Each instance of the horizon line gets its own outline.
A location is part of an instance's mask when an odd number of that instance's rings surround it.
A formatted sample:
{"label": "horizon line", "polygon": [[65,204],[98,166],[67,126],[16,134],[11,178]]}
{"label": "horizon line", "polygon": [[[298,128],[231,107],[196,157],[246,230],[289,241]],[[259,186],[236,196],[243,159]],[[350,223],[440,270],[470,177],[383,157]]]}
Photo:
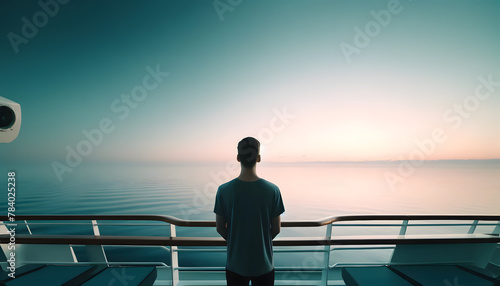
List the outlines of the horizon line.
{"label": "horizon line", "polygon": [[[350,160],[328,161],[264,161],[264,160],[260,163],[287,164],[311,164],[346,163],[351,163],[355,164],[360,163],[390,163],[411,162],[411,160]],[[186,161],[130,161],[110,160],[96,161],[98,160],[93,160],[88,162],[101,163],[132,163],[169,164],[196,164],[227,163],[231,161],[212,160],[202,161],[194,161],[190,160]],[[500,163],[500,158],[493,158],[491,159],[445,159],[423,160],[418,161],[433,163],[442,162],[459,162],[463,163],[482,162],[489,162]]]}
{"label": "horizon line", "polygon": [[[268,161],[264,160],[260,163],[269,164],[330,164],[373,164],[382,163],[391,164],[405,162],[412,162],[412,160],[342,160],[334,161],[336,160],[324,161]],[[233,161],[226,160],[226,161],[217,160],[195,161],[191,160],[181,161],[161,161],[157,160],[153,161],[125,160],[87,160],[86,163],[119,163],[142,164],[155,164],[159,165],[164,164],[214,164],[226,164]],[[500,163],[500,158],[494,158],[490,159],[436,159],[418,160],[418,162],[435,163],[481,163]],[[23,164],[24,163],[47,163],[46,161],[30,160],[31,161],[23,160],[17,160],[17,163]],[[8,163],[14,163],[13,161]]]}

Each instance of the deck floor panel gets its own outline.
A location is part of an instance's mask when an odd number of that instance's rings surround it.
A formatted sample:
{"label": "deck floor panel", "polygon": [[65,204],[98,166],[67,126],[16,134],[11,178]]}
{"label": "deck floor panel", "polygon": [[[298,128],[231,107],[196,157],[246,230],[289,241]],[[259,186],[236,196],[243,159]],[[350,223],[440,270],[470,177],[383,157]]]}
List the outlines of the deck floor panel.
{"label": "deck floor panel", "polygon": [[486,286],[493,286],[494,282],[485,279],[459,268],[454,265],[401,265],[397,266],[391,266],[391,268],[410,277],[423,285],[463,285]]}
{"label": "deck floor panel", "polygon": [[82,286],[118,285],[142,285],[140,286],[152,285],[156,279],[156,269],[153,265],[149,267],[110,267],[104,270],[89,280],[82,284]]}
{"label": "deck floor panel", "polygon": [[416,284],[414,284],[392,271],[388,268],[384,266],[374,266],[370,267],[347,267],[342,269],[342,275],[347,286],[412,286]]}
{"label": "deck floor panel", "polygon": [[80,276],[92,271],[96,267],[91,265],[85,265],[59,266],[49,265],[42,268],[36,270],[14,279],[6,282],[5,285],[10,286],[40,285],[63,285],[67,283],[76,277]]}

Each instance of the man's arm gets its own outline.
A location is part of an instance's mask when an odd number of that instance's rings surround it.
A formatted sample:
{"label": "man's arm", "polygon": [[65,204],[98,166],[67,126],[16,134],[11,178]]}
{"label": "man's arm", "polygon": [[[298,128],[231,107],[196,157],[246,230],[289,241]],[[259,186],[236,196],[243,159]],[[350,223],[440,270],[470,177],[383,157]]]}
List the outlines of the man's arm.
{"label": "man's arm", "polygon": [[281,225],[281,216],[276,216],[278,217],[273,218],[271,224],[271,234],[273,239],[280,233]]}
{"label": "man's arm", "polygon": [[226,240],[227,240],[227,224],[225,219],[223,216],[216,214],[216,229],[219,234]]}

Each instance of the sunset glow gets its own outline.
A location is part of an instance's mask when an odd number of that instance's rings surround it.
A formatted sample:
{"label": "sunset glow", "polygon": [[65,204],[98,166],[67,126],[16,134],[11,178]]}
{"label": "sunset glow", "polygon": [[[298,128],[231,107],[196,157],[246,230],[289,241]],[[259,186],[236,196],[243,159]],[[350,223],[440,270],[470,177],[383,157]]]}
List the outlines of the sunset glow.
{"label": "sunset glow", "polygon": [[[80,155],[82,161],[185,162],[229,161],[234,159],[237,141],[246,136],[256,136],[263,144],[263,160],[276,162],[408,160],[418,149],[424,153],[423,160],[500,158],[500,63],[498,33],[498,3],[491,0],[478,5],[472,1],[457,3],[437,3],[430,1],[371,1],[355,3],[340,1],[289,1],[285,4],[278,2],[248,1],[221,17],[209,2],[191,1],[198,9],[189,9],[183,1],[139,3],[117,7],[110,3],[91,2],[62,6],[59,14],[26,44],[14,44],[8,40],[1,42],[2,77],[4,81],[2,95],[20,103],[23,111],[23,125],[18,140],[2,147],[2,161],[18,161],[65,162],[73,151]],[[2,32],[22,34],[22,16],[34,14],[38,8],[16,3],[17,9],[2,9]],[[437,129],[441,139],[426,151],[419,146],[432,139]],[[88,137],[93,130],[101,130],[96,144]],[[109,124],[107,132],[98,128],[103,120]],[[90,16],[80,12],[91,10],[99,15]],[[346,44],[357,49],[347,53]]]}

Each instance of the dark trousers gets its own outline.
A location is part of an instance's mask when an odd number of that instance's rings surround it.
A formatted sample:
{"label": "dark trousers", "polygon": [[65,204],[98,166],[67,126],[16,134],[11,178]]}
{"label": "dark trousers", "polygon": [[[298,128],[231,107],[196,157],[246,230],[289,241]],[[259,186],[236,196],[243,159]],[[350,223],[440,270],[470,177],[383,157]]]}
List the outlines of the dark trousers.
{"label": "dark trousers", "polygon": [[242,276],[234,272],[230,271],[226,269],[226,278],[228,286],[248,286],[250,281],[252,282],[252,286],[274,286],[275,273],[274,268],[272,271],[262,275],[261,276],[251,277]]}

